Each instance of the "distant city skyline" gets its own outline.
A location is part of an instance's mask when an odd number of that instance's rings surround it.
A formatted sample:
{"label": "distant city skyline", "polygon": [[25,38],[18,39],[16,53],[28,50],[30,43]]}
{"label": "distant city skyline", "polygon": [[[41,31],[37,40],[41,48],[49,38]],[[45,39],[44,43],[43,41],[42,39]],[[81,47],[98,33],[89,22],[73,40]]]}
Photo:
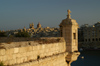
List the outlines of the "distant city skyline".
{"label": "distant city skyline", "polygon": [[67,18],[67,10],[70,9],[71,11],[71,18],[76,20],[78,22],[79,26],[84,25],[82,24],[87,24],[91,25],[95,23],[100,21],[100,6],[99,8],[100,4],[99,5],[100,1],[100,0],[69,0],[71,1],[65,0],[0,0],[0,30],[11,30],[20,29],[24,28],[24,26],[27,28],[29,28],[29,24],[32,23],[34,23],[34,27],[36,27],[39,21],[43,28],[44,27],[59,27],[59,25],[63,19]]}

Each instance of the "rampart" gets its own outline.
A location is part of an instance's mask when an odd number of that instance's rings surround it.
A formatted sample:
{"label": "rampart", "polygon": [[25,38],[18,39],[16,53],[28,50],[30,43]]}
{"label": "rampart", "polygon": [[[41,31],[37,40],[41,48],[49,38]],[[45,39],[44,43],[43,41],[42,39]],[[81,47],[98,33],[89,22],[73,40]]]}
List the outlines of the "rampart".
{"label": "rampart", "polygon": [[[68,14],[66,19],[62,20],[62,21],[59,26],[60,26],[60,35],[61,37],[54,37],[42,38],[38,39],[40,38],[13,38],[15,37],[9,38],[0,38],[0,62],[3,62],[5,65],[10,66],[70,66],[71,63],[76,60],[80,53],[78,51],[78,35],[77,31],[78,27],[78,23],[75,21],[77,20],[71,19],[71,14],[70,16],[71,11],[69,10],[67,10]],[[45,35],[44,36],[47,34],[41,34],[40,33],[41,37],[43,36],[41,35]],[[54,33],[56,36],[57,30]],[[51,37],[51,34],[49,31],[50,35]],[[37,37],[39,37],[38,34]],[[64,38],[60,38],[62,37],[63,37]]]}
{"label": "rampart", "polygon": [[[23,39],[25,38],[0,38],[1,39],[3,40],[0,40],[0,61],[4,63],[5,65],[12,66],[67,66],[67,63],[65,58],[68,54],[68,52],[66,52],[66,44],[63,38],[57,37],[59,38],[53,38],[55,37],[51,38],[50,37],[48,38],[43,38],[37,39],[29,38]],[[5,42],[3,41],[4,39],[5,41]]]}

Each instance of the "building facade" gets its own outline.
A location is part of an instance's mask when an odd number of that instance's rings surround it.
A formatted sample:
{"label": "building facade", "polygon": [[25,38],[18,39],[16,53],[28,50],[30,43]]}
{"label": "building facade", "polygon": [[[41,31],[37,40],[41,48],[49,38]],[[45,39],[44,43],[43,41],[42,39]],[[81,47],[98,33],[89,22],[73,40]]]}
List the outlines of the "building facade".
{"label": "building facade", "polygon": [[87,24],[83,25],[79,28],[79,42],[83,42],[83,44],[89,44],[96,43],[100,42],[100,22],[99,22],[95,23],[95,24],[91,26]]}

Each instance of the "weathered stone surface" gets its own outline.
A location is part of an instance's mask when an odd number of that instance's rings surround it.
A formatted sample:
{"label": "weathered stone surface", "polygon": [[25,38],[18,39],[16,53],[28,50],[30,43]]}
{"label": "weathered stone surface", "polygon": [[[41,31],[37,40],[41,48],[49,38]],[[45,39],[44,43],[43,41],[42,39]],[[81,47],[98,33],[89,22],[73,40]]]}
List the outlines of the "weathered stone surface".
{"label": "weathered stone surface", "polygon": [[14,53],[18,53],[19,52],[19,48],[14,48]]}
{"label": "weathered stone surface", "polygon": [[[7,54],[5,55],[12,55],[14,52],[14,48],[9,48],[11,49],[6,49],[5,53]],[[1,49],[0,48],[0,50],[1,50]]]}
{"label": "weathered stone surface", "polygon": [[0,49],[0,56],[3,55],[5,55],[5,49]]}
{"label": "weathered stone surface", "polygon": [[[70,17],[71,15],[70,16],[71,11],[69,10],[68,9],[68,14],[66,19],[62,20],[62,21],[59,26],[60,26],[60,31],[62,38],[63,36],[66,42],[66,46],[68,47],[66,50],[66,51],[71,52],[78,51],[78,28],[79,26],[77,22],[75,21],[77,20],[75,20]],[[73,44],[77,46],[74,46],[74,48],[72,48],[73,46]]]}
{"label": "weathered stone surface", "polygon": [[[56,43],[46,44],[31,46],[21,47],[17,47],[8,49],[4,50],[6,49],[1,49],[0,52],[0,61],[4,61],[6,66],[7,64],[10,65],[18,64],[31,61],[34,60],[35,60],[49,56],[53,56],[54,54],[58,54],[64,52],[65,49],[67,49],[63,47],[67,45],[64,44],[64,42],[62,43]],[[50,61],[48,61],[46,64],[32,64],[35,65],[40,65],[40,66],[44,65],[45,66],[49,64],[48,62]],[[47,58],[47,59],[41,61],[45,61],[46,62],[48,60],[51,60],[51,58]],[[23,43],[27,43],[25,42],[20,42]]]}

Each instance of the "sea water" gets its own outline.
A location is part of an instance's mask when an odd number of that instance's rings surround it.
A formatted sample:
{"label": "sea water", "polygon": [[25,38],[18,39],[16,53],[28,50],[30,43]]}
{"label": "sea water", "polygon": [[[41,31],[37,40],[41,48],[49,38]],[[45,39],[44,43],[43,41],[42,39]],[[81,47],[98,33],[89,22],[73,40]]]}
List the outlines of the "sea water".
{"label": "sea water", "polygon": [[100,50],[94,50],[86,51],[87,50],[79,52],[81,53],[77,60],[73,62],[72,62],[71,66],[100,66]]}

